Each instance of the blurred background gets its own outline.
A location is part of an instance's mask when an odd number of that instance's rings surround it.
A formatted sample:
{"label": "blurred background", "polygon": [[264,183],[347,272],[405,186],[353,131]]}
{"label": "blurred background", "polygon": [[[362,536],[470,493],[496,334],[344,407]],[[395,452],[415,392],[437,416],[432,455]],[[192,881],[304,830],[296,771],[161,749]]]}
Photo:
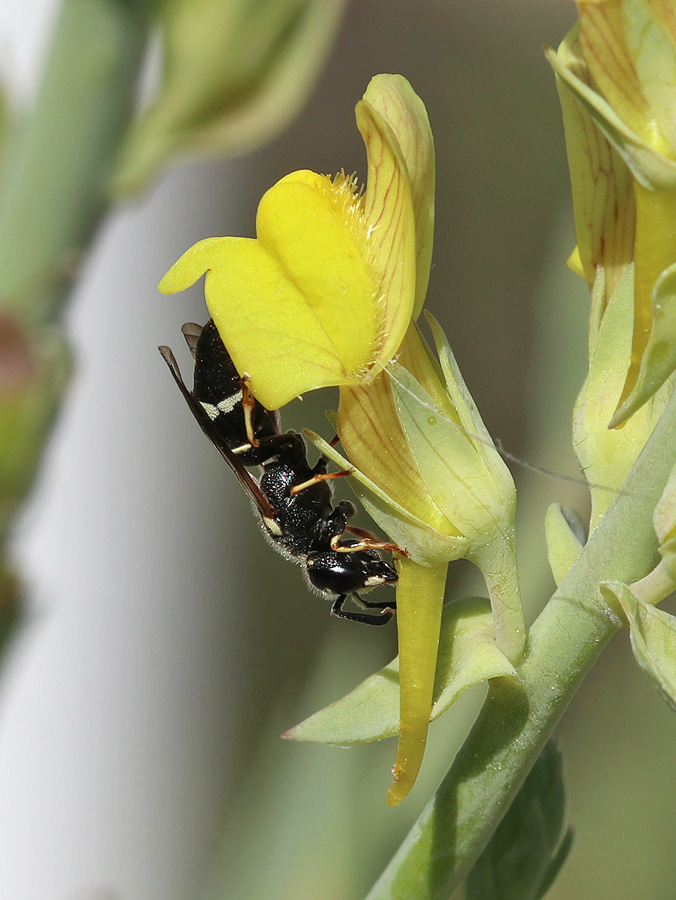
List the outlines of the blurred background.
{"label": "blurred background", "polygon": [[[309,594],[298,571],[266,546],[244,495],[195,425],[156,350],[157,343],[172,344],[187,375],[190,367],[179,329],[183,321],[207,319],[200,288],[169,298],[156,294],[157,281],[184,249],[203,236],[253,233],[256,204],[265,189],[293,168],[365,173],[364,154],[352,111],[373,73],[404,73],[427,105],[437,147],[437,230],[428,306],[442,322],[487,426],[511,454],[564,475],[577,474],[570,444],[570,410],[585,374],[587,290],[563,265],[574,243],[563,137],[554,80],[541,50],[545,41],[557,45],[576,18],[574,4],[563,0],[423,0],[353,0],[309,102],[288,130],[263,149],[227,162],[194,163],[165,173],[144,198],[118,209],[106,220],[77,286],[66,318],[77,362],[72,384],[15,541],[15,553],[32,591],[26,619],[3,662],[0,686],[0,900],[357,900],[365,894],[446,770],[481,701],[481,690],[466,696],[433,728],[423,774],[411,797],[395,811],[384,804],[394,742],[348,750],[285,744],[279,732],[349,690],[396,653],[396,629],[365,629],[328,617],[328,605]],[[551,895],[553,899],[671,900],[676,894],[676,779],[673,762],[676,721],[635,666],[623,635],[605,652],[559,727],[577,843]],[[528,617],[532,620],[554,587],[545,562],[544,511],[555,500],[586,512],[582,487],[514,466],[520,492],[520,536]],[[31,102],[57,7],[55,0],[0,0],[1,71],[17,102]],[[329,392],[284,410],[284,425],[331,431],[322,414],[337,401]],[[461,563],[451,569],[448,599],[481,589]]]}

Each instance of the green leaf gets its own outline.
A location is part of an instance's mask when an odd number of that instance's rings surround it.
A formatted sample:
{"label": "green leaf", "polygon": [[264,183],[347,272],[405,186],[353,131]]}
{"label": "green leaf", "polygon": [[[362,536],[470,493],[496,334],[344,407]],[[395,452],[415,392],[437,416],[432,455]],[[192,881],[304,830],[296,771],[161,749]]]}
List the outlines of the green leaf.
{"label": "green leaf", "polygon": [[625,584],[614,582],[604,582],[600,587],[605,599],[612,611],[623,614],[629,625],[632,649],[637,662],[672,709],[676,710],[676,618],[663,610],[644,602]]}
{"label": "green leaf", "polygon": [[585,531],[582,521],[575,511],[564,508],[559,503],[554,503],[548,508],[545,521],[545,527],[548,557],[553,576],[558,586],[574,563],[579,555],[585,542]]}
{"label": "green leaf", "polygon": [[[488,600],[481,598],[468,598],[445,605],[443,612],[431,720],[436,719],[449,708],[466,688],[491,678],[516,675],[515,670],[495,645],[495,630]],[[345,745],[377,740],[397,735],[399,728],[399,665],[398,658],[371,676],[346,696],[316,713],[285,733],[284,737],[292,740]]]}
{"label": "green leaf", "polygon": [[478,859],[468,876],[465,888],[465,900],[541,900],[555,879],[569,852],[572,842],[572,833],[570,829],[562,836],[565,817],[565,792],[561,755],[555,742],[550,741],[545,747],[490,841]]}

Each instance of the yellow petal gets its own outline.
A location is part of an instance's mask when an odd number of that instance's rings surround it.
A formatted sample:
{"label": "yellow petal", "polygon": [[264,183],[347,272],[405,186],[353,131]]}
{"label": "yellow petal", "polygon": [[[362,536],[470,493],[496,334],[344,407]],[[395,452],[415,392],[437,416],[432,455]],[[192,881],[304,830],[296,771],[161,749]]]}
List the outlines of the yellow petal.
{"label": "yellow petal", "polygon": [[389,374],[383,372],[366,387],[341,387],[338,417],[338,432],[343,446],[351,462],[399,504],[415,516],[444,534],[460,536],[459,532],[441,511],[417,466],[402,430],[392,393]]}
{"label": "yellow petal", "polygon": [[207,271],[205,293],[210,312],[239,372],[247,372],[253,393],[267,408],[278,408],[303,391],[328,385],[346,383],[361,376],[374,355],[379,333],[379,280],[364,249],[366,240],[359,199],[346,179],[334,181],[311,172],[297,172],[277,183],[262,197],[257,218],[258,239],[214,238],[201,241],[185,253],[161,281],[159,290],[168,293],[185,289]]}
{"label": "yellow petal", "polygon": [[[580,34],[584,55],[595,83],[600,92],[620,116],[627,126],[657,151],[673,158],[674,152],[646,96],[645,85],[655,82],[655,72],[650,72],[659,48],[656,39],[659,31],[639,2],[629,3],[624,0],[579,0]],[[658,79],[667,79],[674,73],[665,71],[663,66]],[[658,53],[663,65],[665,56]]]}
{"label": "yellow petal", "polygon": [[[258,209],[257,230],[259,243],[277,262],[288,280],[301,291],[319,326],[332,343],[346,380],[359,374],[373,357],[379,324],[379,279],[366,245],[367,237],[359,198],[355,195],[351,182],[339,177],[336,181],[309,171],[295,172],[280,181],[263,196]],[[305,333],[294,327],[295,336],[305,339]]]}
{"label": "yellow petal", "polygon": [[368,163],[367,188],[364,197],[364,222],[368,236],[368,252],[374,271],[378,272],[379,339],[374,362],[384,366],[395,354],[407,330],[415,302],[416,266],[415,222],[410,185],[406,166],[395,136],[386,121],[365,99],[356,106],[356,119],[366,147]]}
{"label": "yellow petal", "polygon": [[[635,211],[631,175],[626,164],[595,124],[588,110],[578,102],[575,96],[559,74],[557,83],[564,122],[566,145],[572,185],[576,236],[578,242],[577,269],[569,263],[578,273],[581,264],[585,278],[591,286],[594,282],[598,265],[604,266],[607,282],[607,296],[611,295],[633,256]],[[547,55],[555,69],[563,67],[582,83],[591,86],[589,72],[583,57],[576,25],[566,37],[556,53],[548,51]]]}
{"label": "yellow petal", "polygon": [[428,285],[433,244],[435,172],[434,142],[425,106],[406,79],[399,75],[382,74],[374,77],[369,84],[364,98],[381,116],[390,127],[397,141],[407,168],[411,191],[415,224],[416,248],[416,297],[413,318],[417,318],[423,306]]}
{"label": "yellow petal", "polygon": [[211,314],[239,372],[248,373],[252,391],[260,402],[271,408],[279,407],[301,392],[325,386],[367,382],[376,376],[396,353],[408,327],[416,294],[416,229],[408,171],[397,140],[388,122],[366,99],[356,107],[357,122],[367,149],[368,181],[363,197],[355,189],[355,181],[342,175],[332,179],[307,171],[295,172],[278,182],[262,198],[257,215],[257,240],[222,238],[203,241],[184,255],[161,282],[160,289],[166,292],[184,289],[206,272],[205,293]]}

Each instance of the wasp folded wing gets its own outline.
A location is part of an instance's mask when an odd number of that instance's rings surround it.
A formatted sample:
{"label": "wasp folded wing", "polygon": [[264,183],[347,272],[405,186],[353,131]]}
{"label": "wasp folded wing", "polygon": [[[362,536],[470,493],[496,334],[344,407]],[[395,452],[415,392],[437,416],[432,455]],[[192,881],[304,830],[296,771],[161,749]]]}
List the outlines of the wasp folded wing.
{"label": "wasp folded wing", "polygon": [[203,329],[203,327],[195,323],[190,322],[183,325],[181,329],[187,344],[194,359],[196,355],[197,345]]}
{"label": "wasp folded wing", "polygon": [[251,474],[242,464],[226,444],[203,407],[184,383],[177,362],[171,349],[166,346],[159,346],[159,350],[190,409],[202,430],[232,469],[245,491],[254,503],[260,514],[265,519],[276,521],[277,517],[274,509],[254,478]]}

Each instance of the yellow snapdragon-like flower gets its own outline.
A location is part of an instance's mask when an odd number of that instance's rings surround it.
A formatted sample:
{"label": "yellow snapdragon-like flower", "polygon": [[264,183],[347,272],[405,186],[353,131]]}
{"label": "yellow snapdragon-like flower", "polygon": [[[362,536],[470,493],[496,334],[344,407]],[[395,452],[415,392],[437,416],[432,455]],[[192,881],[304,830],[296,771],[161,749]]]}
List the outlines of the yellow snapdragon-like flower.
{"label": "yellow snapdragon-like flower", "polygon": [[168,294],[185,289],[206,273],[205,294],[211,315],[239,371],[247,371],[254,396],[269,409],[279,408],[301,393],[319,387],[360,382],[379,372],[396,353],[413,314],[416,295],[416,236],[414,204],[407,168],[398,142],[383,113],[371,102],[371,93],[383,94],[377,84],[356,107],[356,119],[367,149],[368,177],[365,192],[359,192],[356,181],[342,174],[334,178],[304,170],[289,174],[265,193],[258,208],[255,239],[233,237],[211,238],[201,241],[186,252],[160,281],[160,290]]}

